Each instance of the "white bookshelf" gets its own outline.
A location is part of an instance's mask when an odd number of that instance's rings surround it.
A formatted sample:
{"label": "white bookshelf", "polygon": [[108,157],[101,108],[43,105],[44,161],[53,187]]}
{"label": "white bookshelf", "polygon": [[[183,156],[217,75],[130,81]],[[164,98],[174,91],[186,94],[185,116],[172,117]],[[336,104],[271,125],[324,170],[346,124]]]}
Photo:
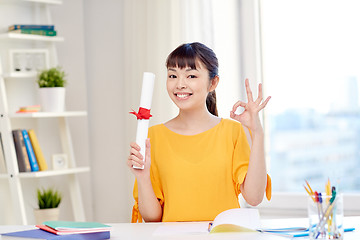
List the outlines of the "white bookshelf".
{"label": "white bookshelf", "polygon": [[[63,37],[58,37],[40,36],[28,34],[10,33],[0,33],[0,129],[4,152],[7,172],[0,174],[0,188],[8,183],[9,193],[5,196],[10,196],[13,207],[13,216],[17,224],[31,224],[29,214],[31,206],[29,206],[29,193],[25,191],[24,184],[29,181],[34,181],[41,186],[42,182],[41,179],[50,180],[55,177],[63,177],[60,184],[68,187],[70,202],[75,221],[86,221],[78,175],[79,174],[90,172],[90,167],[86,166],[77,166],[77,162],[75,158],[68,118],[87,117],[87,112],[82,110],[78,111],[50,112],[16,113],[16,109],[22,106],[31,105],[35,103],[29,103],[29,99],[33,101],[37,93],[35,88],[37,72],[14,72],[10,73],[9,68],[7,52],[11,49],[26,49],[47,48],[51,59],[50,67],[58,66],[57,51],[56,44],[65,40]],[[55,154],[66,154],[68,162],[68,168],[57,170],[51,169],[50,158],[46,158],[50,170],[34,172],[19,172],[14,141],[12,135],[12,130],[16,128],[28,129],[29,125],[34,126],[35,131],[39,138],[40,146],[44,151],[40,141],[40,136],[46,143],[53,141],[55,136],[58,140],[56,149],[60,149],[60,152],[53,152],[48,155]],[[14,5],[21,6],[27,11],[33,11],[44,16],[40,22],[24,23],[14,18],[12,24],[51,24],[49,5],[58,5],[62,4],[62,0],[0,0],[0,14],[2,14],[2,3],[6,3],[4,6]],[[48,128],[41,128],[43,124],[47,126],[48,121],[53,123],[56,127]],[[6,29],[9,24],[5,25],[0,22],[0,29]],[[37,128],[43,129],[37,133]],[[52,129],[53,133],[46,133]],[[13,15],[10,13],[5,13],[9,16]],[[45,23],[43,19],[47,19]]]}

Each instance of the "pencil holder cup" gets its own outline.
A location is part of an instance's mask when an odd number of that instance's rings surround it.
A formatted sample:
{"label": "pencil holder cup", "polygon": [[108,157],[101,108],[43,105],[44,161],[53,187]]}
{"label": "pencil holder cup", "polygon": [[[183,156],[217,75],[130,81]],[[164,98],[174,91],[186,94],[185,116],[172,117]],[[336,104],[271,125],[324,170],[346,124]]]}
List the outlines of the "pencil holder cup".
{"label": "pencil holder cup", "polygon": [[336,196],[331,196],[324,193],[322,196],[320,193],[317,197],[312,195],[308,197],[308,206],[309,228],[309,235],[310,239],[343,239],[344,232],[343,223],[343,198],[342,194],[336,194]]}

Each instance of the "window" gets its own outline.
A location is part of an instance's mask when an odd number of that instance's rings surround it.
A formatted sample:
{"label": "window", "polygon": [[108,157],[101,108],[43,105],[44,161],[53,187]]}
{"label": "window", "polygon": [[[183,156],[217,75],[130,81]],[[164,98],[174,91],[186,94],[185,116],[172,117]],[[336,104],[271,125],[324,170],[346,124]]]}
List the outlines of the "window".
{"label": "window", "polygon": [[275,0],[261,2],[261,20],[263,73],[264,85],[267,96],[271,94],[272,98],[266,109],[266,125],[268,134],[270,165],[270,172],[273,178],[273,192],[305,192],[303,185],[306,178],[315,189],[323,190],[328,177],[343,193],[353,193],[360,192],[360,117],[360,31],[358,25],[360,21],[360,1],[354,0],[335,0],[331,1],[321,0]]}

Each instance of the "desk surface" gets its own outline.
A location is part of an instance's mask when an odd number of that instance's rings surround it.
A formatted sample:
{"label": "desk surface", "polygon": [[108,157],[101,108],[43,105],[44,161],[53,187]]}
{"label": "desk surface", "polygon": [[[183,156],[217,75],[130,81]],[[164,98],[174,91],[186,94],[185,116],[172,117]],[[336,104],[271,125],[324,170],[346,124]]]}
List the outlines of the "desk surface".
{"label": "desk surface", "polygon": [[[111,239],[134,240],[154,239],[155,240],[159,239],[176,240],[185,239],[189,240],[196,239],[210,239],[214,240],[221,239],[238,239],[257,240],[290,239],[264,233],[222,233],[210,234],[202,230],[202,229],[207,227],[208,222],[186,222],[182,223],[139,223],[135,224],[127,223],[122,223],[108,224],[113,227],[111,231]],[[293,218],[291,219],[270,219],[262,220],[262,227],[276,228],[279,227],[307,227],[308,221],[304,218]],[[353,232],[349,232],[345,233],[345,240],[360,240],[360,216],[358,217],[344,217],[344,227],[354,227],[357,229]],[[31,229],[35,226],[0,226],[0,233]],[[298,239],[309,239],[307,238],[295,238]]]}

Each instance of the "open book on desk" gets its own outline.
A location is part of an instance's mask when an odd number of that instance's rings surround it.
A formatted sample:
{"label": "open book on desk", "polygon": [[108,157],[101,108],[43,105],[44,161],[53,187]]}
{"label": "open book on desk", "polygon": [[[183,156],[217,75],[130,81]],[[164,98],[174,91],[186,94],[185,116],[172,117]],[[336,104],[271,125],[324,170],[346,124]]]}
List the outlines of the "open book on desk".
{"label": "open book on desk", "polygon": [[229,232],[253,232],[260,228],[261,226],[259,213],[257,209],[245,208],[237,208],[235,209],[231,209],[224,211],[217,215],[212,223],[210,223],[209,228],[210,233]]}
{"label": "open book on desk", "polygon": [[[210,233],[231,232],[256,232],[256,231],[264,233],[275,234],[281,236],[293,238],[294,237],[303,237],[309,235],[309,229],[306,227],[297,227],[275,228],[261,228],[260,216],[257,209],[245,208],[237,208],[235,209],[230,209],[218,214],[212,223],[210,223],[209,228]],[[346,232],[355,230],[353,228],[347,228],[343,230]]]}

